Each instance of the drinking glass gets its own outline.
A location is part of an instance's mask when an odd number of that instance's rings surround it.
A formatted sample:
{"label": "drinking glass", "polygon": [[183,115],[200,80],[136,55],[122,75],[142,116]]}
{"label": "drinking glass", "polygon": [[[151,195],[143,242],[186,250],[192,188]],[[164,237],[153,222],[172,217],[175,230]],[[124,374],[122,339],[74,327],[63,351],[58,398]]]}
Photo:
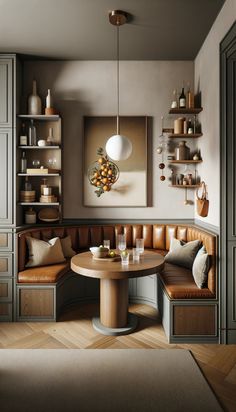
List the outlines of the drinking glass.
{"label": "drinking glass", "polygon": [[124,250],[121,254],[121,261],[122,265],[128,265],[129,263],[129,254],[128,252],[124,252]]}
{"label": "drinking glass", "polygon": [[133,256],[133,262],[139,262],[140,260],[140,254],[138,249],[137,248],[133,248],[133,254],[132,252]]}
{"label": "drinking glass", "polygon": [[40,168],[40,160],[36,159],[32,161],[32,164],[34,168]]}
{"label": "drinking glass", "polygon": [[119,234],[117,237],[117,246],[119,250],[120,251],[124,251],[126,248],[126,238],[125,234]]}
{"label": "drinking glass", "polygon": [[142,254],[144,251],[144,239],[139,238],[141,239],[136,239],[136,249],[137,249],[139,254]]}
{"label": "drinking glass", "polygon": [[110,240],[104,240],[103,242],[103,246],[109,249],[110,249]]}
{"label": "drinking glass", "polygon": [[55,168],[56,162],[56,158],[49,158],[47,162],[50,169],[51,169]]}

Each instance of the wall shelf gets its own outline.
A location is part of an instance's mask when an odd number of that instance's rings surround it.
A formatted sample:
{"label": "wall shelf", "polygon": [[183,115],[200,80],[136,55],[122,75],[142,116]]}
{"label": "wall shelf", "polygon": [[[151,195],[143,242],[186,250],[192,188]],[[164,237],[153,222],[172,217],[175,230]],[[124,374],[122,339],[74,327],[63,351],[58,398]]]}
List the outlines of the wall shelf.
{"label": "wall shelf", "polygon": [[21,115],[17,115],[18,118],[23,119],[29,120],[31,119],[35,120],[52,121],[57,121],[61,118],[60,117],[59,115],[29,115],[23,114]]}
{"label": "wall shelf", "polygon": [[193,189],[199,188],[201,186],[199,185],[169,185],[169,187],[179,188],[183,188],[188,189],[188,188]]}
{"label": "wall shelf", "polygon": [[57,145],[45,146],[24,146],[22,145],[17,147],[20,149],[25,150],[33,149],[36,150],[43,150],[47,149],[45,150],[54,149],[61,149],[61,146]]}
{"label": "wall shelf", "polygon": [[52,176],[60,176],[60,173],[49,173],[45,174],[47,173],[37,174],[39,173],[35,174],[31,174],[21,173],[16,174],[19,176],[23,176],[27,177],[26,176],[30,177],[34,176],[35,178],[35,176],[42,177],[46,178]]}
{"label": "wall shelf", "polygon": [[169,114],[198,114],[204,109],[200,108],[174,108],[169,110]]}
{"label": "wall shelf", "polygon": [[170,134],[169,133],[168,138],[198,138],[204,135],[201,133],[192,133],[190,134]]}
{"label": "wall shelf", "polygon": [[171,160],[167,162],[170,162],[168,163],[175,164],[195,164],[202,163],[202,160]]}
{"label": "wall shelf", "polygon": [[50,202],[52,203],[46,202],[18,202],[18,205],[25,206],[52,206],[56,205],[54,206],[58,206],[61,204],[58,202]]}

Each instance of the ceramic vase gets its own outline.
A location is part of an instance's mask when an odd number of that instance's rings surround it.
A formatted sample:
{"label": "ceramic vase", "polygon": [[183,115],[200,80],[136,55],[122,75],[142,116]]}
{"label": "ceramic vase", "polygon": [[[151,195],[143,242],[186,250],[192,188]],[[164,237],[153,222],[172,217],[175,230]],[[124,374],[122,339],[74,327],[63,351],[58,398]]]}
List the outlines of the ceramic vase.
{"label": "ceramic vase", "polygon": [[37,94],[37,85],[35,79],[33,82],[33,87],[32,94],[29,96],[28,101],[28,114],[33,115],[41,115],[42,113],[42,104],[41,99]]}

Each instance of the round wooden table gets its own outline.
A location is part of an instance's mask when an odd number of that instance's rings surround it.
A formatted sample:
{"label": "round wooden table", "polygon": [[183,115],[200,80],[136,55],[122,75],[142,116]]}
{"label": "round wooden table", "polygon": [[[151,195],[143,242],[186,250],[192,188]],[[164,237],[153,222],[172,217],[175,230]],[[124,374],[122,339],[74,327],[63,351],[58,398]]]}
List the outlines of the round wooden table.
{"label": "round wooden table", "polygon": [[128,282],[129,278],[146,276],[158,273],[162,268],[164,264],[164,258],[157,253],[149,251],[145,251],[141,257],[139,262],[133,262],[132,255],[128,265],[122,265],[121,261],[95,260],[90,252],[83,252],[71,258],[71,269],[78,274],[86,276],[100,279],[100,318],[93,318],[93,325],[96,330],[105,335],[117,335],[128,334],[136,328],[137,324],[137,317],[128,312]]}

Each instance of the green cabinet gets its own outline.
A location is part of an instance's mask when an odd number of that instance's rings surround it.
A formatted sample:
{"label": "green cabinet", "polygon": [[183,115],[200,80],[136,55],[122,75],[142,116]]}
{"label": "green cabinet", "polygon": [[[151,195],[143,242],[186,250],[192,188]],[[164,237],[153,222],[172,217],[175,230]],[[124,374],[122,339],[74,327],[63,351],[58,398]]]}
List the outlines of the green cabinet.
{"label": "green cabinet", "polygon": [[0,127],[12,127],[13,119],[12,113],[13,107],[13,58],[6,58],[2,57],[4,58],[0,58]]}
{"label": "green cabinet", "polygon": [[6,55],[0,55],[0,195],[1,199],[0,204],[0,321],[11,321],[13,317],[14,270],[14,250],[13,233],[15,222],[15,130],[15,111],[16,93],[15,89],[16,55]]}
{"label": "green cabinet", "polygon": [[13,208],[13,171],[13,154],[12,129],[4,129],[0,128],[0,194],[1,198],[0,207],[0,226],[4,225],[11,225],[14,223]]}

